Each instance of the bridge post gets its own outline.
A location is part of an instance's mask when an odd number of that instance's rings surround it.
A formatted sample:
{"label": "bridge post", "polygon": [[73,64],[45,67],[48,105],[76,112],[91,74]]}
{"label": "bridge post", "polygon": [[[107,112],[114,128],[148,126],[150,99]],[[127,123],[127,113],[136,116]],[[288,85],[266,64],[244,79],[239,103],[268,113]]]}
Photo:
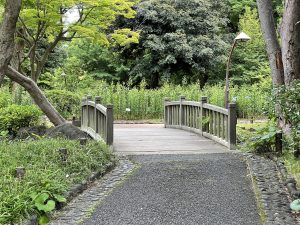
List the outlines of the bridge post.
{"label": "bridge post", "polygon": [[200,118],[201,116],[200,120],[200,124],[199,128],[200,126],[201,135],[203,135],[203,131],[207,131],[206,130],[204,126],[203,120],[206,115],[205,111],[204,113],[204,107],[202,106],[208,102],[207,98],[208,99],[207,97],[203,96],[200,98],[201,106],[201,111]]}
{"label": "bridge post", "polygon": [[86,97],[83,97],[82,99],[81,114],[81,127],[84,127],[85,129],[84,118],[86,115],[86,113],[84,111],[84,107],[83,106],[86,101]]}
{"label": "bridge post", "polygon": [[[87,106],[87,127],[90,127],[90,120],[91,114],[91,110],[88,104]],[[91,101],[92,100],[92,96],[88,95],[86,98],[86,101]]]}
{"label": "bridge post", "polygon": [[107,105],[107,110],[106,127],[106,142],[108,145],[112,145],[113,143],[113,105]]}
{"label": "bridge post", "polygon": [[168,116],[168,112],[167,108],[166,103],[170,101],[169,98],[164,98],[164,127],[165,129],[168,124],[169,119]]}
{"label": "bridge post", "polygon": [[179,124],[181,128],[183,125],[185,125],[184,122],[184,110],[183,103],[186,99],[186,97],[184,96],[180,96],[180,107],[179,111],[180,109],[179,114]]}
{"label": "bridge post", "polygon": [[235,150],[236,146],[236,128],[237,120],[236,107],[236,103],[230,103],[228,109],[228,141],[230,150]]}
{"label": "bridge post", "polygon": [[95,109],[94,107],[95,113],[94,111],[95,119],[95,131],[97,135],[99,132],[99,124],[98,119],[99,115],[98,111],[96,107],[97,104],[101,104],[101,97],[97,96],[95,98]]}

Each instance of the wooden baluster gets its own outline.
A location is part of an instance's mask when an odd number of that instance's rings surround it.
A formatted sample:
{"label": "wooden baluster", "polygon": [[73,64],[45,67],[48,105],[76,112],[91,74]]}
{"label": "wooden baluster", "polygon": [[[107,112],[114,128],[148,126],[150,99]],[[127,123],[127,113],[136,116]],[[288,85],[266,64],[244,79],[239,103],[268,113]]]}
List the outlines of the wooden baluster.
{"label": "wooden baluster", "polygon": [[84,96],[82,99],[81,115],[81,128],[85,129],[86,127],[86,123],[85,125],[86,119],[85,120],[86,115],[86,109],[85,102],[86,104],[86,99]]}
{"label": "wooden baluster", "polygon": [[226,139],[225,134],[225,130],[226,132],[225,127],[225,116],[226,115],[222,114],[222,123],[221,121],[222,125],[222,139],[226,140],[224,139]]}
{"label": "wooden baluster", "polygon": [[209,131],[210,129],[209,133],[212,134],[213,134],[213,111],[211,110],[209,110],[209,116],[210,120],[209,125]]}
{"label": "wooden baluster", "polygon": [[236,148],[236,127],[237,121],[236,108],[236,104],[234,103],[230,103],[228,109],[228,139],[229,147],[232,151],[233,150]]}
{"label": "wooden baluster", "polygon": [[217,136],[217,115],[215,114],[217,114],[214,110],[213,112],[213,135],[216,136]]}
{"label": "wooden baluster", "polygon": [[180,127],[184,126],[185,124],[185,118],[184,105],[183,105],[186,98],[184,97],[186,96],[180,96],[180,100],[179,115],[179,123]]}
{"label": "wooden baluster", "polygon": [[99,131],[99,121],[101,114],[102,113],[98,111],[96,107],[98,105],[96,104],[101,104],[101,97],[97,96],[95,98],[95,130],[96,134],[100,134],[101,135]]}
{"label": "wooden baluster", "polygon": [[166,103],[169,102],[169,98],[165,98],[164,101],[164,127],[166,128],[167,125],[169,125],[169,117],[168,110],[168,106],[166,106]]}
{"label": "wooden baluster", "polygon": [[106,114],[107,112],[106,119],[106,142],[108,145],[112,145],[113,143],[113,105],[107,105],[107,109]]}
{"label": "wooden baluster", "polygon": [[[90,126],[91,112],[90,107],[91,106],[87,105],[87,128],[91,127]],[[92,100],[92,95],[91,97],[90,95],[86,97],[87,101],[87,103]]]}
{"label": "wooden baluster", "polygon": [[218,123],[218,127],[217,125],[218,131],[217,135],[220,139],[221,135],[221,113],[219,113],[217,114],[218,118],[217,116],[218,120],[217,119]]}
{"label": "wooden baluster", "polygon": [[204,107],[204,104],[208,103],[207,102],[207,97],[203,96],[202,96],[200,100],[201,105],[200,120],[200,129],[202,136],[204,131],[205,133],[206,131],[206,126],[203,122],[203,121],[206,117],[206,111]]}

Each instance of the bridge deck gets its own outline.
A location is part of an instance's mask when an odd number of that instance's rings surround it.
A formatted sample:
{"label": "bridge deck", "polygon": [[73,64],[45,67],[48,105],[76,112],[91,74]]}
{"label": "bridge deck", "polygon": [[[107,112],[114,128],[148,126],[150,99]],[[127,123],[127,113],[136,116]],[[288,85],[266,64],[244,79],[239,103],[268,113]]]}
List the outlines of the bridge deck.
{"label": "bridge deck", "polygon": [[117,153],[121,155],[131,155],[154,154],[192,154],[215,153],[225,153],[230,151],[227,148],[213,141],[193,133],[177,129],[170,129],[164,128],[162,124],[114,124],[114,148]]}

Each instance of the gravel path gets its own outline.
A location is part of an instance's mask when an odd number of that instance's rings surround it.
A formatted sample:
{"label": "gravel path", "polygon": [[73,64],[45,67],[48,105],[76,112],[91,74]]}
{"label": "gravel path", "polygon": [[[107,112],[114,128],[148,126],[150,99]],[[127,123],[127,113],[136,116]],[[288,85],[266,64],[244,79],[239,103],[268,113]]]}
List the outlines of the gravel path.
{"label": "gravel path", "polygon": [[125,183],[115,190],[109,196],[105,198],[92,214],[83,224],[88,225],[136,225],[151,224],[156,225],[181,224],[188,225],[192,224],[211,225],[256,225],[260,224],[258,212],[250,178],[247,174],[246,163],[239,154],[224,153],[224,154],[184,155],[160,155],[132,156],[131,159],[140,164],[142,167],[126,180]]}

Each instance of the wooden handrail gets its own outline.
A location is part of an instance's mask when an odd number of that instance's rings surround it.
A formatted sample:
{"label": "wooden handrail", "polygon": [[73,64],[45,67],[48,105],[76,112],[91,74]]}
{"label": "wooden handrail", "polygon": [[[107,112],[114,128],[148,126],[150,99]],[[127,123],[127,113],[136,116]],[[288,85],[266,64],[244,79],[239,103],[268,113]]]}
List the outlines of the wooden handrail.
{"label": "wooden handrail", "polygon": [[95,97],[95,101],[92,101],[92,96],[88,96],[82,99],[81,110],[81,129],[87,133],[96,140],[102,140],[106,142],[106,144],[111,145],[113,144],[113,106],[109,105],[105,106],[101,105],[101,99],[99,96]]}
{"label": "wooden handrail", "polygon": [[182,129],[194,132],[211,139],[216,141],[232,150],[236,148],[236,126],[237,122],[236,107],[235,103],[230,103],[228,109],[223,108],[213,105],[207,103],[207,97],[201,97],[200,102],[191,101],[187,101],[184,96],[181,96],[179,101],[171,101],[167,98],[165,98],[164,103],[164,124],[166,128],[175,128]]}

